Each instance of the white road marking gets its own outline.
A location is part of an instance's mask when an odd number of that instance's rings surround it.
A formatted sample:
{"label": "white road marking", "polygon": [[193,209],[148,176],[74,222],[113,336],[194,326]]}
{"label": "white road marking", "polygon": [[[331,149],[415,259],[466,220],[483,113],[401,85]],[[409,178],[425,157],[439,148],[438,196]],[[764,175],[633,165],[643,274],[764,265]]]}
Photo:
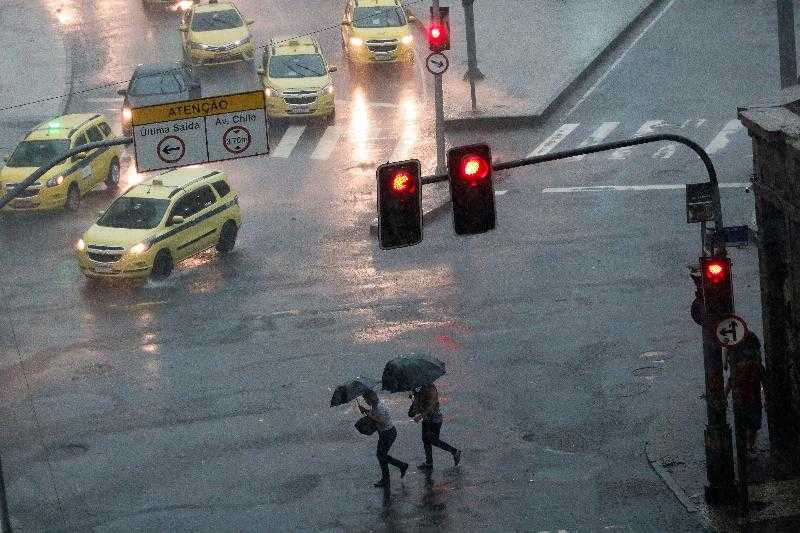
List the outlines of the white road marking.
{"label": "white road marking", "polygon": [[305,130],[306,126],[298,126],[289,126],[278,144],[269,156],[273,158],[288,158]]}
{"label": "white road marking", "polygon": [[123,101],[123,97],[96,97],[92,98],[85,99],[89,102],[100,103],[118,103]]}
{"label": "white road marking", "polygon": [[498,190],[500,191],[495,191],[495,196],[500,196],[504,195],[509,191],[505,190]]}
{"label": "white road marking", "polygon": [[677,143],[669,143],[663,146],[662,146],[651,156],[655,159],[659,158],[662,159],[669,159],[675,152],[677,148]]}
{"label": "white road marking", "polygon": [[[591,186],[564,187],[546,188],[541,191],[544,193],[567,193],[590,192],[621,191],[639,191],[662,190],[685,190],[685,184],[654,184],[650,185],[613,185]],[[745,188],[749,186],[749,183],[738,183],[732,182],[730,183],[720,183],[719,188]]]}
{"label": "white road marking", "polygon": [[731,135],[744,127],[738,119],[732,119],[722,129],[712,140],[704,150],[710,155],[718,152],[725,148],[729,144]]}
{"label": "white road marking", "polygon": [[[619,126],[620,122],[603,122],[590,136],[579,144],[578,147],[581,148],[588,146],[592,146],[600,143]],[[586,155],[579,155],[569,159],[574,161],[582,160]]]}
{"label": "white road marking", "polygon": [[562,141],[573,131],[579,126],[579,123],[568,123],[561,126],[535,149],[530,153],[529,153],[527,157],[533,157],[548,154],[557,145]]}
{"label": "white road marking", "polygon": [[327,127],[317,146],[313,152],[312,151],[311,159],[318,160],[326,160],[330,155],[338,143],[343,131],[341,127],[332,125]]}
{"label": "white road marking", "polygon": [[606,78],[635,46],[639,41],[656,23],[670,8],[674,4],[676,0],[671,0],[658,14],[642,31],[622,54],[616,59],[605,73],[598,80],[574,105],[569,111],[566,116],[570,115],[599,87]]}
{"label": "white road marking", "polygon": [[[650,120],[643,123],[639,128],[634,135],[634,137],[639,137],[650,134],[655,132],[656,128],[668,126],[668,124],[662,120]],[[633,147],[622,147],[613,151],[609,157],[612,160],[622,160],[633,151]]]}

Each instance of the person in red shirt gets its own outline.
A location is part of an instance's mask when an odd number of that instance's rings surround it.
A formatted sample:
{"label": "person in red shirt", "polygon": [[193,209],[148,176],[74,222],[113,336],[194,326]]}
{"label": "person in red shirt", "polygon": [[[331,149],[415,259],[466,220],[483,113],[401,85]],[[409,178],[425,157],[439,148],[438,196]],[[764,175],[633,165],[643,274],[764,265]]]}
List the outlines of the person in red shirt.
{"label": "person in red shirt", "polygon": [[764,382],[765,370],[761,362],[760,341],[754,333],[748,332],[745,338],[739,346],[729,354],[731,361],[731,370],[729,379],[725,389],[726,394],[733,392],[733,405],[737,424],[741,424],[745,428],[747,446],[749,453],[754,450],[756,438],[762,423],[762,400],[761,389]]}

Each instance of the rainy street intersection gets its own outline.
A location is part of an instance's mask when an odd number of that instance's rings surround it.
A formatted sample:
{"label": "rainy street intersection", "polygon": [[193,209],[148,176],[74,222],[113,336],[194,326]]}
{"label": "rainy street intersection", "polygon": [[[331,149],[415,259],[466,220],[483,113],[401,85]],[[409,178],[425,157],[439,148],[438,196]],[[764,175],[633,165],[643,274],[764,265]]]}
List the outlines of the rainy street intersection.
{"label": "rainy street intersection", "polygon": [[[685,224],[683,183],[707,180],[701,162],[687,148],[661,143],[496,173],[497,229],[470,237],[454,236],[449,206],[427,219],[421,245],[382,251],[368,228],[376,215],[375,168],[386,161],[419,158],[425,175],[435,171],[432,76],[423,69],[428,46],[416,28],[417,60],[409,67],[349,70],[341,52],[339,27],[344,1],[238,0],[239,9],[251,19],[258,63],[269,38],[312,33],[334,66],[336,122],[294,120],[269,124],[270,154],[203,166],[225,171],[241,205],[243,221],[234,252],[223,256],[212,249],[177,264],[169,278],[141,283],[88,283],[77,264],[74,245],[116,196],[101,186],[83,198],[80,210],[0,216],[0,455],[14,531],[700,531],[698,524],[653,471],[644,452],[650,423],[669,410],[674,397],[703,394],[701,332],[688,315],[693,291],[686,267],[700,255],[698,226]],[[736,106],[749,103],[762,86],[776,85],[769,52],[721,46],[703,25],[713,17],[718,35],[736,35],[739,25],[762,21],[761,2],[732,1],[735,11],[679,0],[652,14],[539,122],[511,127],[448,130],[447,146],[487,141],[499,161],[658,132],[683,134],[707,148],[721,177],[726,223],[748,224],[753,202],[745,187],[752,170],[750,140],[736,119]],[[64,43],[69,96],[56,101],[66,113],[101,113],[120,134],[121,88],[137,64],[180,58],[179,13],[124,0],[12,0],[0,12],[3,27],[25,27],[35,21]],[[402,481],[394,470],[391,491],[372,488],[379,475],[374,438],[356,433],[357,405],[328,407],[333,388],[357,376],[378,377],[389,358],[413,354],[435,356],[446,363],[447,373],[437,381],[444,418],[442,437],[464,451],[460,466],[439,450],[430,476],[414,467],[424,459],[418,425],[405,416],[411,400],[404,394],[383,394],[399,431],[391,454],[413,465]],[[203,97],[261,89],[254,63],[200,68]],[[752,248],[732,251],[739,311],[758,322],[757,255]],[[17,108],[13,120],[0,111],[0,155],[7,156],[32,126],[59,113],[25,115]],[[120,192],[152,176],[137,174],[130,146],[122,160]],[[25,101],[24,87],[0,107]],[[27,58],[21,54],[9,63],[22,72]]]}

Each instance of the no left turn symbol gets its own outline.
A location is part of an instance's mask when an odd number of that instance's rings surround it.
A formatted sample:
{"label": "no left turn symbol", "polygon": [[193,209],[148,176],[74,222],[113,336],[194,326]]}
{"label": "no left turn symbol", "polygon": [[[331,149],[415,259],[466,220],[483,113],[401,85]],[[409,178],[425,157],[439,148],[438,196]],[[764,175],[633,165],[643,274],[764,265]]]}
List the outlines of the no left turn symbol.
{"label": "no left turn symbol", "polygon": [[227,151],[233,154],[239,154],[245,151],[250,146],[252,139],[250,132],[247,128],[240,126],[233,126],[225,131],[223,135],[223,145]]}
{"label": "no left turn symbol", "polygon": [[722,347],[729,348],[733,348],[742,342],[748,331],[745,321],[741,318],[735,315],[728,315],[718,322],[715,327],[715,334],[717,341]]}
{"label": "no left turn symbol", "polygon": [[186,152],[186,147],[184,141],[179,137],[172,135],[166,135],[158,144],[156,150],[160,160],[166,163],[176,163],[182,159]]}

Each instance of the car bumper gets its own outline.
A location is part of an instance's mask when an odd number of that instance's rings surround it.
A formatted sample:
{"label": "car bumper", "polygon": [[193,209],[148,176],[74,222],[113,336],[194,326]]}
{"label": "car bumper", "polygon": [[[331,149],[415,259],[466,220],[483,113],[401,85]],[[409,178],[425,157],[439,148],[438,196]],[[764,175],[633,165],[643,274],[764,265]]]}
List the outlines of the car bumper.
{"label": "car bumper", "polygon": [[38,195],[34,196],[20,198],[16,198],[7,204],[2,210],[4,212],[19,212],[48,211],[63,208],[66,202],[66,188],[62,187],[47,189],[42,189]]}
{"label": "car bumper", "polygon": [[95,279],[108,278],[137,279],[141,279],[149,277],[152,271],[153,263],[153,257],[146,253],[144,256],[136,257],[131,257],[124,255],[117,261],[113,262],[100,262],[91,260],[86,252],[78,252],[77,256],[80,269],[86,277]]}
{"label": "car bumper", "polygon": [[214,51],[194,49],[190,49],[188,53],[188,58],[191,63],[195,65],[208,65],[227,64],[252,60],[255,56],[254,48],[251,42],[231,50],[221,51]]}
{"label": "car bumper", "polygon": [[281,97],[266,97],[265,102],[266,109],[268,117],[275,118],[306,117],[326,117],[335,112],[334,95],[326,95],[317,98],[317,100],[306,107],[294,106],[289,104]]}
{"label": "car bumper", "polygon": [[414,49],[411,47],[400,47],[393,52],[384,54],[372,52],[365,46],[359,47],[349,47],[348,52],[348,57],[351,61],[362,64],[395,63],[409,63],[413,61],[414,57]]}

